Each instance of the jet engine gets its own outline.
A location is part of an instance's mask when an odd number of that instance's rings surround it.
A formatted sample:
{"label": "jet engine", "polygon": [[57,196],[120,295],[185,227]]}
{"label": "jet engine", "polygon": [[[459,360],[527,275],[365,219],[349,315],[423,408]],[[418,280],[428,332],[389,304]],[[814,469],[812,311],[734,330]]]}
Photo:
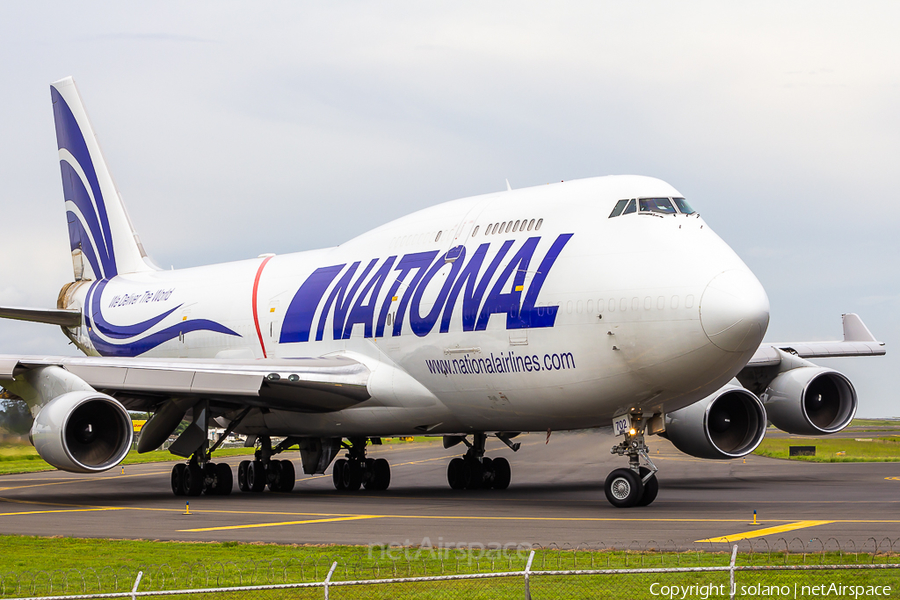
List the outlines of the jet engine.
{"label": "jet engine", "polygon": [[849,379],[841,373],[825,367],[807,366],[789,370],[779,374],[767,387],[761,397],[766,409],[769,420],[778,428],[789,433],[803,435],[831,434],[840,431],[848,425],[856,413],[858,402],[855,390]]}
{"label": "jet engine", "polygon": [[729,459],[742,457],[753,451],[763,439],[767,424],[765,408],[759,398],[749,391],[737,385],[727,385],[704,399],[684,408],[667,414],[664,436],[668,439],[681,451],[695,457],[711,459]]}
{"label": "jet engine", "polygon": [[99,392],[79,390],[68,392],[58,396],[42,407],[31,429],[31,441],[42,458],[50,464],[64,471],[88,473],[107,470],[119,464],[126,456],[131,446],[133,437],[133,425],[127,410],[115,399]]}

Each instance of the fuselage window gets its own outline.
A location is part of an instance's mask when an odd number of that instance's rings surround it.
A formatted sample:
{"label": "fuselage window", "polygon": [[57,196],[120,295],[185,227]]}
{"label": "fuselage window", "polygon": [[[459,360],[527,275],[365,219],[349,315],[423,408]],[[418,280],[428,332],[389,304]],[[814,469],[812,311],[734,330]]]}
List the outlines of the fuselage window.
{"label": "fuselage window", "polygon": [[544,219],[539,219],[535,227],[535,230],[539,230],[541,227],[543,220]]}
{"label": "fuselage window", "polygon": [[650,213],[676,214],[675,208],[668,198],[649,198],[647,199],[640,199],[640,211],[643,213],[652,212]]}
{"label": "fuselage window", "polygon": [[506,222],[501,222],[499,229],[496,231],[494,232],[497,233],[503,233],[504,228],[506,224]]}
{"label": "fuselage window", "polygon": [[531,231],[534,225],[535,221],[534,219],[531,219],[526,230]]}
{"label": "fuselage window", "polygon": [[509,233],[511,229],[512,225],[512,221],[509,221],[507,225],[505,231],[505,233]]}
{"label": "fuselage window", "polygon": [[616,308],[616,303],[615,299],[611,298],[609,301],[608,306],[608,310],[611,312],[615,312]]}
{"label": "fuselage window", "polygon": [[435,238],[435,242],[437,242],[440,240],[441,234],[443,232],[439,231],[436,236]]}
{"label": "fuselage window", "polygon": [[479,226],[476,226],[473,231],[472,235],[473,237],[477,235],[479,228]]}
{"label": "fuselage window", "polygon": [[518,220],[517,220],[514,225],[512,230],[513,232],[517,232],[519,228],[520,221]]}
{"label": "fuselage window", "polygon": [[673,201],[677,206],[680,212],[687,215],[694,214],[696,212],[687,202],[684,198],[672,198]]}
{"label": "fuselage window", "polygon": [[612,212],[610,213],[609,218],[620,216],[628,203],[627,199],[619,200],[616,204]]}
{"label": "fuselage window", "polygon": [[633,199],[629,201],[629,202],[623,213],[624,214],[628,214],[635,213],[636,211],[636,203],[634,199]]}

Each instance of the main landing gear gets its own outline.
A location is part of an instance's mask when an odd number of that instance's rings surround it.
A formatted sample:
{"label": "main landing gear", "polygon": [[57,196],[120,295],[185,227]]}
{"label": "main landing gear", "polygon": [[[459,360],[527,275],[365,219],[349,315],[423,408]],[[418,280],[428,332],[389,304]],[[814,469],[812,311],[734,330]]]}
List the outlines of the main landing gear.
{"label": "main landing gear", "polygon": [[[281,452],[296,443],[295,439],[287,438],[273,450],[269,436],[260,436],[260,447],[255,454],[255,461],[244,460],[239,465],[237,475],[238,488],[243,492],[262,492],[268,487],[271,491],[289,492],[293,489],[295,481],[295,470],[292,462],[288,460],[273,460],[272,456]],[[187,464],[179,463],[173,467],[171,475],[171,487],[175,496],[228,495],[233,491],[234,479],[231,466],[225,463],[211,463],[211,452],[219,445],[218,441],[209,451],[202,448],[194,453]]]}
{"label": "main landing gear", "polygon": [[[648,420],[643,418],[639,414],[632,416],[633,427],[625,433],[625,439],[611,449],[611,453],[629,457],[629,467],[616,469],[609,474],[605,482],[605,493],[608,500],[613,506],[620,508],[649,505],[655,500],[659,488],[656,476],[657,468],[649,458],[648,448],[644,440],[644,429]],[[639,464],[642,458],[647,466]]]}
{"label": "main landing gear", "polygon": [[293,490],[295,482],[295,471],[293,463],[289,460],[276,460],[271,457],[285,450],[297,441],[289,436],[273,449],[271,443],[271,437],[264,435],[258,438],[260,446],[255,453],[254,461],[245,460],[239,463],[238,470],[238,487],[243,492],[263,492],[267,486],[271,492],[289,492]]}
{"label": "main landing gear", "polygon": [[[376,459],[366,458],[366,445],[369,439],[363,438],[349,438],[349,444],[342,443],[342,447],[347,450],[346,458],[340,458],[335,461],[332,474],[334,487],[338,490],[357,491],[361,486],[368,490],[387,490],[391,480],[391,470],[388,461],[382,458]],[[377,445],[382,443],[380,438],[371,438],[372,443]]]}
{"label": "main landing gear", "polygon": [[[447,474],[448,483],[452,489],[465,489],[469,490],[480,489],[505,489],[509,486],[511,479],[511,469],[508,460],[502,457],[492,459],[484,456],[485,451],[486,433],[475,433],[471,444],[464,436],[445,436],[443,445],[448,448],[460,442],[464,443],[468,448],[464,456],[453,458],[448,465]],[[519,444],[510,442],[509,437],[499,434],[497,436],[515,451],[518,450]]]}
{"label": "main landing gear", "polygon": [[233,478],[231,468],[228,464],[205,461],[201,464],[198,460],[198,455],[194,454],[188,464],[178,463],[173,467],[171,475],[171,485],[173,493],[177,496],[198,496],[204,493],[208,495],[227,495],[231,493],[233,486]]}

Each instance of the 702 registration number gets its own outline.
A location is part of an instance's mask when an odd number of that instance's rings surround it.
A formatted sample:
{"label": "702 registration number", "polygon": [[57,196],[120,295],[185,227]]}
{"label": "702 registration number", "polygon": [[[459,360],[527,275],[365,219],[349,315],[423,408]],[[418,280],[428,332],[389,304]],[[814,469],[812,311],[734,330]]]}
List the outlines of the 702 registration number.
{"label": "702 registration number", "polygon": [[615,436],[621,435],[627,432],[631,429],[631,420],[629,414],[624,414],[613,418],[613,427]]}

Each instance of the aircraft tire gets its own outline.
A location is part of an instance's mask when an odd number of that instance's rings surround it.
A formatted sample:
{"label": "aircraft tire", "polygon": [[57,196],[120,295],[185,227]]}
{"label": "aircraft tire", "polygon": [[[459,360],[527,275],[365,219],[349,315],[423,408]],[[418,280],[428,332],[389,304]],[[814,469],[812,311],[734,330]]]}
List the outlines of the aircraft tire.
{"label": "aircraft tire", "polygon": [[250,463],[247,459],[239,463],[237,475],[239,491],[244,492],[250,492],[250,486],[247,474]]}
{"label": "aircraft tire", "polygon": [[171,485],[174,495],[179,496],[184,496],[184,483],[183,485],[184,472],[186,465],[182,463],[178,463],[173,467],[171,475]]}
{"label": "aircraft tire", "polygon": [[281,474],[280,479],[279,491],[284,492],[290,492],[294,489],[295,481],[295,469],[293,464],[289,459],[280,461],[281,466],[280,473]]}
{"label": "aircraft tire", "polygon": [[189,496],[198,496],[202,493],[204,485],[203,485],[205,477],[202,469],[197,464],[188,464],[184,470],[183,479],[183,487],[184,495]]}
{"label": "aircraft tire", "polygon": [[335,489],[339,491],[344,490],[345,488],[343,480],[343,472],[348,462],[346,459],[337,459],[334,464],[332,476]]}
{"label": "aircraft tire", "polygon": [[[643,484],[643,492],[641,497],[635,506],[648,506],[656,499],[659,489],[659,482],[655,474]],[[650,471],[647,467],[640,467],[640,477],[642,481]]]}
{"label": "aircraft tire", "polygon": [[606,479],[604,488],[607,499],[614,506],[618,508],[626,508],[636,506],[643,494],[643,485],[638,475],[629,468],[619,468],[611,472]]}
{"label": "aircraft tire", "polygon": [[353,492],[358,491],[362,483],[362,474],[363,476],[361,465],[355,461],[348,461],[342,470],[342,480],[345,490]]}
{"label": "aircraft tire", "polygon": [[483,457],[481,465],[481,475],[479,489],[491,489],[493,486],[494,474],[493,459],[487,457]]}
{"label": "aircraft tire", "polygon": [[484,468],[482,464],[475,460],[471,460],[467,461],[464,461],[463,480],[463,488],[469,490],[474,490],[479,489],[483,486],[484,480]]}
{"label": "aircraft tire", "polygon": [[215,472],[216,480],[215,491],[216,495],[230,495],[233,489],[233,475],[231,467],[226,463],[219,463],[215,465]]}
{"label": "aircraft tire", "polygon": [[266,485],[270,491],[275,492],[281,491],[282,475],[282,466],[280,460],[271,460],[266,470]]}
{"label": "aircraft tire", "polygon": [[374,484],[371,489],[382,491],[388,489],[391,479],[391,471],[390,466],[387,460],[380,457],[373,462],[372,470],[373,474],[372,483]]}
{"label": "aircraft tire", "polygon": [[451,460],[448,465],[447,474],[448,482],[452,490],[464,489],[465,480],[464,482],[465,460],[459,457],[456,457]]}
{"label": "aircraft tire", "polygon": [[247,480],[249,491],[258,493],[264,491],[266,484],[266,473],[264,463],[258,460],[255,460],[250,462],[247,468]]}
{"label": "aircraft tire", "polygon": [[501,457],[493,460],[492,466],[494,473],[493,481],[492,485],[493,489],[502,490],[507,489],[511,481],[511,466],[506,458]]}

